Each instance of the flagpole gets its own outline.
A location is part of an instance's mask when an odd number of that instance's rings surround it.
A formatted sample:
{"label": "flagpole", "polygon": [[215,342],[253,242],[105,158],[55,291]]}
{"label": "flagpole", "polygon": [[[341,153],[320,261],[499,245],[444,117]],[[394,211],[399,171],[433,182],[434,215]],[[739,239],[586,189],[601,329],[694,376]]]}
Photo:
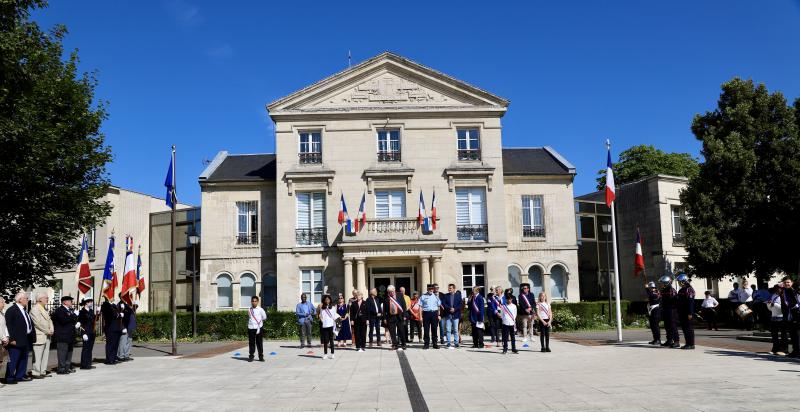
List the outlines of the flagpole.
{"label": "flagpole", "polygon": [[[615,209],[616,201],[612,201],[610,206],[611,210],[612,237],[613,243],[614,269],[616,314],[617,338],[618,342],[622,342],[622,323],[621,308],[620,291],[619,264],[618,259],[617,236],[615,217]],[[610,141],[606,139],[606,145],[610,154]]]}
{"label": "flagpole", "polygon": [[171,251],[171,266],[170,301],[172,320],[172,329],[171,333],[172,355],[178,356],[177,343],[177,318],[176,295],[177,272],[176,243],[175,235],[176,233],[176,196],[174,195],[176,192],[176,152],[175,145],[172,145],[172,182],[173,188],[171,196],[171,229],[170,233]]}

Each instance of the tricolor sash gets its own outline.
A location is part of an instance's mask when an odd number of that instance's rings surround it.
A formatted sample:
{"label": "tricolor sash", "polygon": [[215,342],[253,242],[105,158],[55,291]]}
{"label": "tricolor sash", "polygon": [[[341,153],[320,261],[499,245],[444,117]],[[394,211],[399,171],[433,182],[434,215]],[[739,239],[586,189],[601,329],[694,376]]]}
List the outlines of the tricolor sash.
{"label": "tricolor sash", "polygon": [[394,297],[390,295],[391,296],[388,296],[390,300],[390,304],[393,304],[397,311],[396,315],[397,314],[402,312],[402,308]]}
{"label": "tricolor sash", "polygon": [[547,316],[549,321],[550,319],[551,321],[552,317],[550,311],[543,305],[542,305],[539,303],[537,303],[537,308],[544,312]]}
{"label": "tricolor sash", "polygon": [[532,304],[531,306],[530,302],[525,294],[521,294],[521,296],[525,301],[526,305],[527,303],[528,308],[532,308]]}
{"label": "tricolor sash", "polygon": [[249,307],[249,312],[252,319],[256,322],[257,326],[256,334],[257,332],[257,335],[260,331],[263,321],[258,319],[254,316],[254,311],[252,307],[250,309]]}

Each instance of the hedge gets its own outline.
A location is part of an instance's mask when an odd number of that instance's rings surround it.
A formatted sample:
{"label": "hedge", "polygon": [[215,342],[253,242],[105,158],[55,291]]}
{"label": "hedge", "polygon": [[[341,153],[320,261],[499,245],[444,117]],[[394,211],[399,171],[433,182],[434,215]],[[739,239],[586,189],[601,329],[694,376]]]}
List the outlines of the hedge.
{"label": "hedge", "polygon": [[[588,329],[600,329],[613,325],[614,317],[608,315],[608,301],[595,301],[597,302],[553,303],[554,329],[560,331]],[[201,340],[237,340],[246,339],[246,334],[248,315],[247,311],[222,311],[218,312],[202,312],[197,314],[197,330]],[[166,340],[171,339],[171,314],[167,312],[155,312],[137,314],[136,339],[143,341]],[[266,339],[295,339],[298,335],[295,312],[267,310],[268,317],[264,327]],[[192,313],[180,312],[177,315],[177,338],[184,340],[192,338]],[[640,316],[629,312],[630,301],[622,301],[624,324],[635,327],[645,327],[646,323]],[[462,334],[469,334],[471,329],[465,312],[461,328]],[[312,329],[313,336],[319,336],[319,321],[314,321]],[[612,309],[616,307],[612,303]]]}

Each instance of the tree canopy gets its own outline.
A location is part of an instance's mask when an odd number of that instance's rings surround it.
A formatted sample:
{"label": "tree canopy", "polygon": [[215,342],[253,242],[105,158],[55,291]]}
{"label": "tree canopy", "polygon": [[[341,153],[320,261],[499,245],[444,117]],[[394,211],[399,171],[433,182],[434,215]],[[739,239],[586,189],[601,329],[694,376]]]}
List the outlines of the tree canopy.
{"label": "tree canopy", "polygon": [[[619,154],[619,162],[614,164],[614,180],[617,185],[632,182],[656,174],[664,174],[691,178],[696,175],[699,169],[698,161],[688,153],[671,153],[665,152],[651,145],[637,145],[629,148]],[[605,186],[605,169],[598,171],[597,189],[602,191]]]}
{"label": "tree canopy", "polygon": [[94,102],[96,79],[91,73],[77,74],[78,57],[76,51],[65,57],[61,41],[67,32],[64,26],[56,26],[49,33],[42,31],[36,23],[28,20],[31,9],[47,6],[42,0],[0,0],[0,148],[0,283],[0,294],[11,294],[21,289],[46,283],[55,270],[74,267],[78,249],[77,238],[88,229],[101,223],[110,211],[109,205],[101,199],[107,191],[108,183],[105,167],[112,157],[99,127],[107,115],[102,102]]}
{"label": "tree canopy", "polygon": [[759,279],[768,279],[776,270],[796,274],[800,263],[797,234],[800,229],[800,117],[800,99],[790,106],[780,92],[770,93],[764,84],[755,85],[753,81],[735,78],[723,85],[717,109],[694,117],[692,130],[697,139],[702,142],[702,153],[705,159],[697,175],[690,178],[688,186],[681,196],[681,202],[686,208],[685,236],[691,270],[698,276],[716,278],[747,275],[754,272]]}

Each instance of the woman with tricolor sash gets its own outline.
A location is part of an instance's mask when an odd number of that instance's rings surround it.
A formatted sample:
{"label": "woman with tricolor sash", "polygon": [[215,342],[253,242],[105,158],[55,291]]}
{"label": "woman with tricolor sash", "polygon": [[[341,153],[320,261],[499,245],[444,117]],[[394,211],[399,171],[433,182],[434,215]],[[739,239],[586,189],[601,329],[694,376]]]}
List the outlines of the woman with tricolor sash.
{"label": "woman with tricolor sash", "polygon": [[334,327],[338,316],[332,302],[331,296],[326,294],[322,298],[321,302],[317,309],[317,313],[320,320],[320,327],[321,341],[324,351],[323,359],[328,359],[328,349],[330,346],[330,359],[334,359]]}
{"label": "woman with tricolor sash", "polygon": [[540,291],[537,304],[537,320],[539,323],[541,333],[540,336],[541,352],[551,352],[549,345],[549,337],[552,319],[552,314],[551,307],[548,301],[548,297],[546,293]]}

